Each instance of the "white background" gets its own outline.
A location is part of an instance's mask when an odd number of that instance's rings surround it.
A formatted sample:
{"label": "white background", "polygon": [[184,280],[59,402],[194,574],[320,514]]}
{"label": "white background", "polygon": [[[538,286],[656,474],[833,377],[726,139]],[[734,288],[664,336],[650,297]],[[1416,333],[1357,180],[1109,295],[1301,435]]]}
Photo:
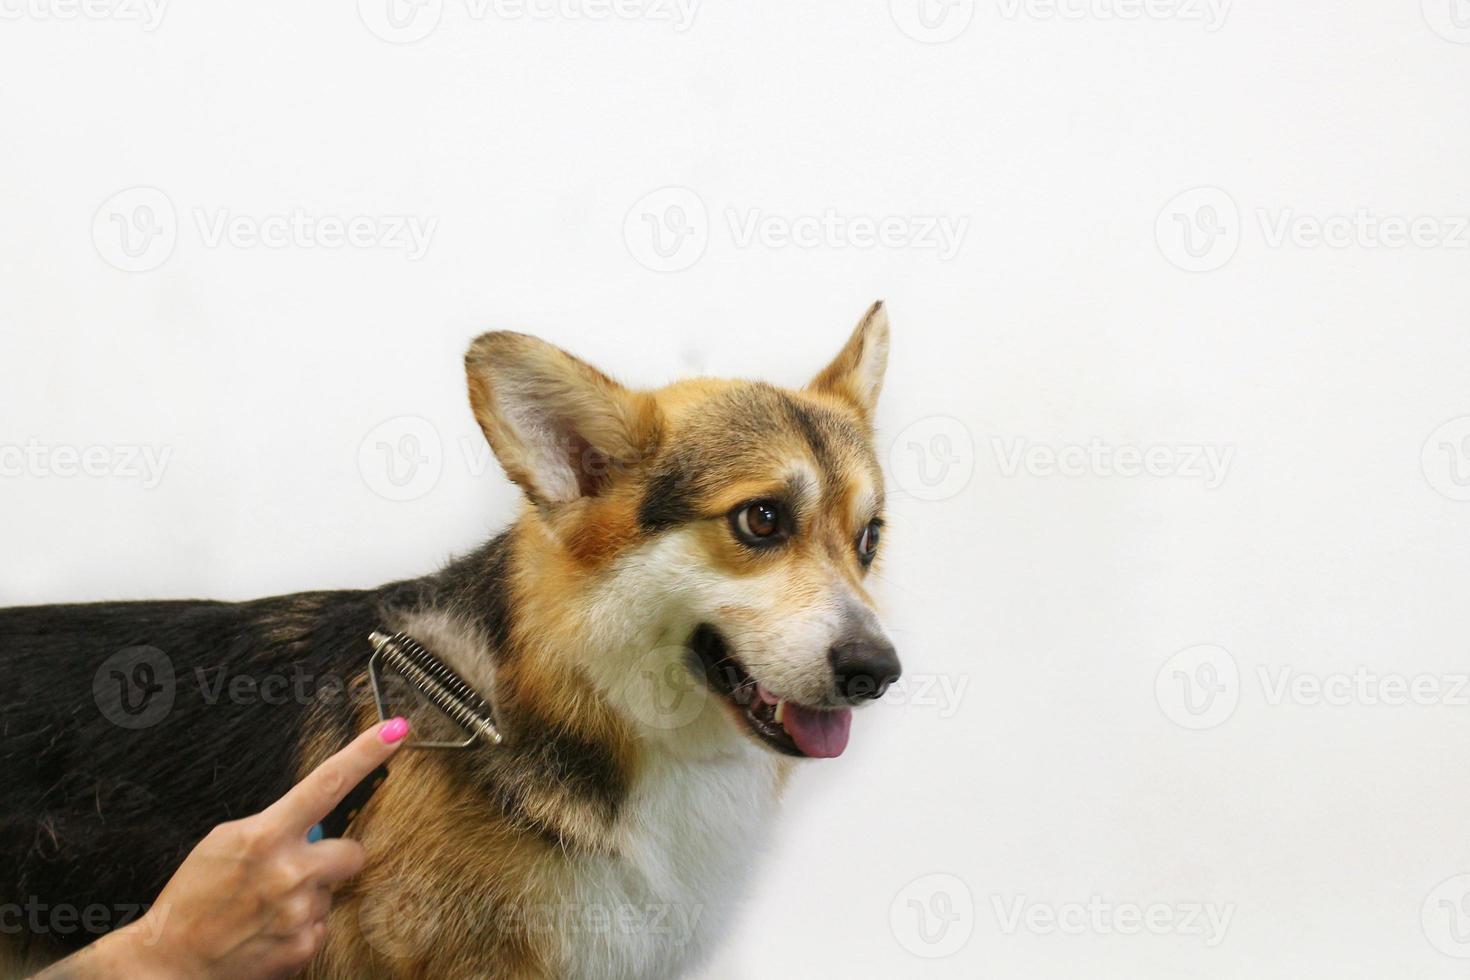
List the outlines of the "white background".
{"label": "white background", "polygon": [[[459,356],[482,329],[514,327],[558,342],[630,383],[650,385],[701,371],[799,384],[831,357],[872,298],[889,300],[895,341],[880,422],[892,500],[882,592],[910,679],[893,700],[859,716],[848,755],[801,771],[748,908],[709,976],[1356,977],[1463,975],[1470,915],[1456,910],[1470,873],[1466,587],[1470,579],[1470,359],[1467,308],[1470,10],[1463,0],[1235,3],[1222,12],[1191,0],[1075,6],[932,0],[926,28],[916,0],[704,2],[685,25],[643,7],[624,17],[432,0],[395,33],[381,3],[178,4],[147,24],[122,0],[71,17],[65,0],[0,0],[0,366],[0,603],[171,596],[245,597],[412,577],[481,540],[511,516],[516,495],[487,456],[465,404]],[[208,227],[223,214],[248,226],[297,210],[311,218],[433,221],[427,250],[214,240]],[[1056,473],[1043,454],[1095,442],[1106,453],[1155,450],[1153,472],[1129,476],[1094,458]],[[1086,903],[1158,910],[1161,936],[1104,913],[1051,930],[1043,917]],[[781,243],[779,229],[830,212],[845,231],[815,245]],[[1337,705],[1275,685],[1359,673]],[[170,453],[159,480],[124,462],[130,446]],[[965,229],[953,255],[922,233],[936,217]],[[1230,455],[1220,481],[1187,462],[1198,446]],[[64,475],[68,449],[104,447],[90,474]],[[1194,905],[1231,916],[1222,936],[1185,919]],[[1422,241],[1391,247],[1393,223],[1423,217]],[[1352,218],[1334,245],[1312,244],[1311,228]],[[861,221],[885,219],[898,238],[868,243]],[[1390,677],[1436,693],[1397,705]],[[133,220],[162,234],[124,241],[117,222]],[[740,234],[752,214],[766,221],[764,238]]]}

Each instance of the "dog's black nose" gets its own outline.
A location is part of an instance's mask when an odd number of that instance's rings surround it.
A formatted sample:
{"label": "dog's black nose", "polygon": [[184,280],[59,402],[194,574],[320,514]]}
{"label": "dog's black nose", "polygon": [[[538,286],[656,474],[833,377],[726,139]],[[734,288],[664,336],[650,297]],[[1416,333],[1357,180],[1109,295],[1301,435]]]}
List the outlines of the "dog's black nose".
{"label": "dog's black nose", "polygon": [[900,675],[901,666],[894,647],[887,639],[875,635],[841,641],[833,645],[829,652],[837,689],[840,695],[850,703],[879,698]]}

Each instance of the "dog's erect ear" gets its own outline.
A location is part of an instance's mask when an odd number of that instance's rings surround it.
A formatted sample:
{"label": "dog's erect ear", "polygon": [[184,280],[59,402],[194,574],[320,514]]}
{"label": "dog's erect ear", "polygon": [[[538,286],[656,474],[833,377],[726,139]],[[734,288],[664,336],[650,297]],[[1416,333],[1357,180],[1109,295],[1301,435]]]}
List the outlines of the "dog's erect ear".
{"label": "dog's erect ear", "polygon": [[469,395],[474,414],[505,471],[538,506],[549,506],[599,494],[622,468],[635,465],[655,449],[658,436],[658,413],[651,396],[628,390],[591,366],[549,343],[515,332],[491,332],[474,340],[465,356]]}
{"label": "dog's erect ear", "polygon": [[841,352],[807,387],[812,390],[825,392],[845,399],[855,406],[866,420],[871,421],[882,385],[889,349],[889,326],[886,310],[882,301],[877,301],[868,309]]}

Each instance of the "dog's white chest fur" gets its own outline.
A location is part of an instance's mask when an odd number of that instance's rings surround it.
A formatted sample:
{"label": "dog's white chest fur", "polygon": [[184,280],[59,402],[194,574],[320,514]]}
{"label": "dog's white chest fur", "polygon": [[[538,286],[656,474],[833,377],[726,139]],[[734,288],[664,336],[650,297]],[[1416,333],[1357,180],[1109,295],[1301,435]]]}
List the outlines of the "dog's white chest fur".
{"label": "dog's white chest fur", "polygon": [[755,865],[776,804],[780,761],[756,748],[740,750],[712,760],[689,760],[653,752],[626,802],[619,828],[622,852],[617,858],[586,859],[578,871],[571,901],[581,906],[572,918],[583,926],[563,940],[565,974],[591,978],[649,978],[681,976],[706,957],[726,929]]}

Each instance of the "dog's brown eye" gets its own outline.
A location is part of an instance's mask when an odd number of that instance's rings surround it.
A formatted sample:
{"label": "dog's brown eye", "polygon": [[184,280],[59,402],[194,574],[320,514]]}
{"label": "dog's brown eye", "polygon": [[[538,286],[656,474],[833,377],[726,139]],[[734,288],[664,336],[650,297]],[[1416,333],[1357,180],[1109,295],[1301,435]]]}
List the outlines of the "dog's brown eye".
{"label": "dog's brown eye", "polygon": [[776,500],[760,500],[737,508],[731,515],[732,525],[738,537],[747,544],[762,545],[773,543],[783,537],[786,531],[782,507]]}
{"label": "dog's brown eye", "polygon": [[875,519],[866,526],[858,538],[857,548],[859,559],[865,564],[871,562],[876,553],[881,531],[881,522]]}

